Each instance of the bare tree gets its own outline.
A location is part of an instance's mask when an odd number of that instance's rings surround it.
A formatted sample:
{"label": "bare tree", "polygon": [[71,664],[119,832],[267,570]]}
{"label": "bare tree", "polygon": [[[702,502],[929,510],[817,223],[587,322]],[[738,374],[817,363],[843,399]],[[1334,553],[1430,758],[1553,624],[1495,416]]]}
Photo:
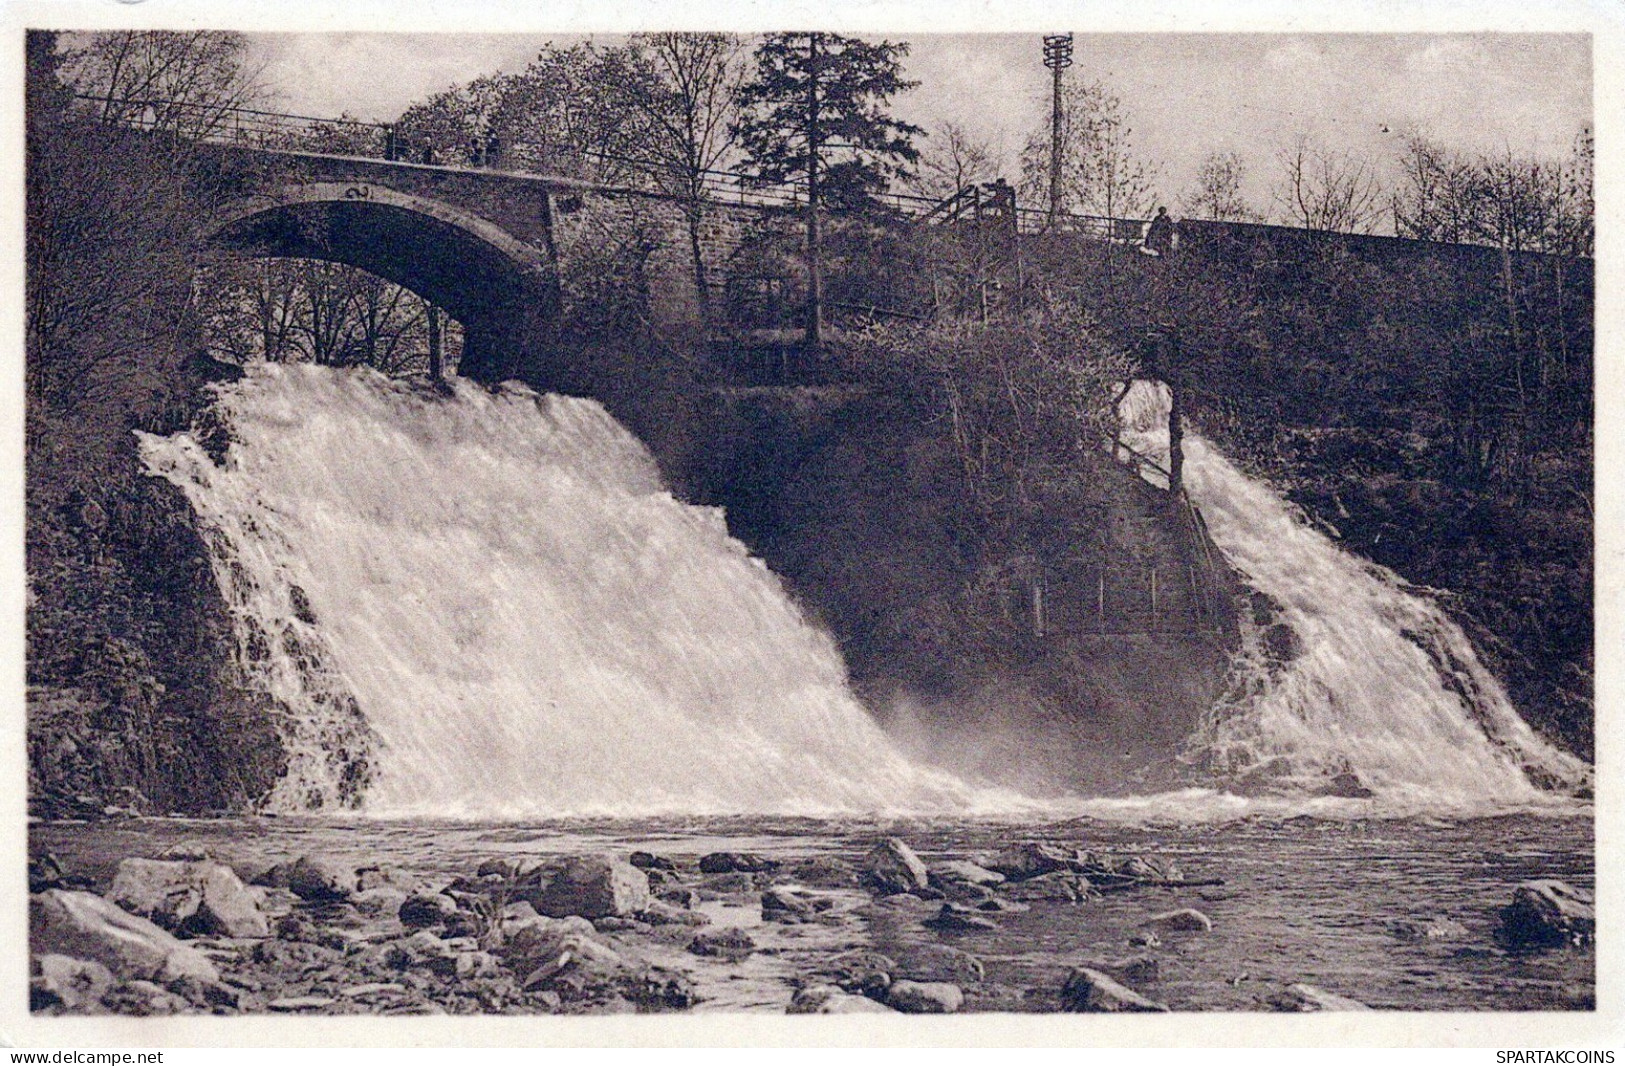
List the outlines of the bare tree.
{"label": "bare tree", "polygon": [[[1110,217],[1144,217],[1156,203],[1157,167],[1137,157],[1132,144],[1132,130],[1120,100],[1101,80],[1085,84],[1070,83],[1063,86],[1061,104],[1061,208],[1066,211]],[[1021,154],[1021,193],[1028,200],[1048,200],[1052,138],[1048,115],[1041,128],[1034,130]]]}
{"label": "bare tree", "polygon": [[260,79],[262,66],[250,62],[247,38],[241,33],[218,31],[186,31],[131,30],[89,34],[70,52],[63,67],[63,79],[80,95],[88,97],[97,114],[105,120],[142,126],[186,136],[199,136],[215,132],[226,122],[228,109],[250,105],[266,95]]}
{"label": "bare tree", "polygon": [[731,34],[667,32],[635,36],[631,42],[632,55],[646,64],[651,77],[630,79],[622,85],[630,102],[647,117],[655,134],[649,145],[661,185],[678,195],[683,206],[697,293],[703,313],[708,313],[710,297],[701,232],[709,200],[709,188],[732,155],[737,140],[738,95],[747,67],[743,40]]}
{"label": "bare tree", "polygon": [[1554,236],[1554,251],[1577,256],[1593,256],[1595,247],[1594,157],[1595,149],[1593,130],[1588,125],[1576,136],[1568,159],[1561,169],[1561,187],[1559,199],[1558,230]]}
{"label": "bare tree", "polygon": [[[217,358],[230,363],[305,361],[341,366],[367,366],[392,375],[416,374],[427,370],[436,328],[430,326],[431,305],[411,291],[354,267],[312,260],[224,258],[199,272],[196,305],[207,349]],[[455,351],[461,330],[441,330]]]}
{"label": "bare tree", "polygon": [[1201,164],[1194,183],[1182,199],[1181,208],[1185,216],[1219,221],[1260,222],[1264,216],[1249,204],[1241,191],[1246,176],[1245,165],[1237,154],[1216,152],[1208,155]]}
{"label": "bare tree", "polygon": [[1403,182],[1393,195],[1396,233],[1418,239],[1481,244],[1512,252],[1533,251],[1575,255],[1589,255],[1594,243],[1590,130],[1580,133],[1567,161],[1516,155],[1508,149],[1494,155],[1462,156],[1420,132],[1407,137],[1400,159]]}
{"label": "bare tree", "polygon": [[1424,132],[1412,131],[1403,138],[1400,159],[1401,185],[1395,189],[1392,199],[1396,233],[1400,236],[1424,240],[1458,242],[1466,239],[1471,228],[1470,217],[1473,212],[1473,178],[1470,166]]}
{"label": "bare tree", "polygon": [[946,198],[971,185],[991,181],[999,175],[998,153],[990,143],[976,137],[962,126],[954,123],[944,123],[933,131],[922,147],[920,163],[910,186],[919,194],[937,199]]}
{"label": "bare tree", "polygon": [[1275,187],[1274,198],[1290,224],[1312,229],[1360,233],[1368,233],[1390,204],[1370,163],[1345,151],[1335,151],[1314,145],[1306,135],[1300,135],[1279,155],[1280,179]]}

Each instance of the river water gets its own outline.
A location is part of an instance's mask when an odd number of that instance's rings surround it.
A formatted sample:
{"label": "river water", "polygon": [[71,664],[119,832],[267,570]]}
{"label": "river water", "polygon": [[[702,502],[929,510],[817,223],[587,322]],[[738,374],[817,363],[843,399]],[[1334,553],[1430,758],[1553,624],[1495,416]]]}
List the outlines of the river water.
{"label": "river water", "polygon": [[[679,942],[637,945],[649,960],[691,973],[701,1002],[695,1009],[784,1011],[796,984],[810,981],[842,951],[868,947],[905,960],[924,945],[945,944],[980,958],[986,979],[966,984],[966,1011],[1041,1011],[1057,1009],[1056,995],[1070,966],[1150,955],[1157,959],[1156,977],[1135,979],[1136,989],[1176,1010],[1246,1011],[1262,1009],[1283,987],[1305,982],[1385,1010],[1478,1011],[1587,1009],[1594,1003],[1596,957],[1592,948],[1517,955],[1498,947],[1493,933],[1514,885],[1532,877],[1557,877],[1589,890],[1596,878],[1590,817],[1515,815],[1469,820],[1251,817],[1205,824],[1128,824],[1088,819],[1046,824],[945,820],[726,818],[586,820],[514,824],[273,818],[218,820],[153,819],[120,824],[35,826],[32,843],[58,855],[69,867],[105,879],[123,856],[159,854],[174,843],[200,844],[246,873],[308,853],[366,865],[381,863],[431,882],[470,872],[489,857],[645,851],[681,859],[721,850],[750,851],[785,861],[820,854],[856,863],[879,836],[896,835],[910,842],[927,862],[996,850],[1012,839],[1035,838],[1177,861],[1189,881],[1223,880],[1223,885],[1138,889],[1083,903],[1033,901],[1029,912],[997,915],[996,932],[939,933],[920,924],[941,904],[879,908],[861,889],[825,889],[837,902],[834,920],[816,925],[765,924],[753,899],[727,898],[701,904],[718,924],[745,926],[760,950],[739,962],[696,957]],[[1199,935],[1166,934],[1150,952],[1129,946],[1129,937],[1150,914],[1190,906],[1210,916],[1214,929]],[[1444,939],[1404,939],[1394,922],[1458,921],[1461,931]]]}

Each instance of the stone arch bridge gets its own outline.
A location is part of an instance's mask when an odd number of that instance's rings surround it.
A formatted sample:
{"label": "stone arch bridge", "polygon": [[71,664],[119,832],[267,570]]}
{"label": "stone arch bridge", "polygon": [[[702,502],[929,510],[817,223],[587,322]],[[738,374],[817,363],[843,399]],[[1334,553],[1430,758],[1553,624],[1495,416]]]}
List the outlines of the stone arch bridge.
{"label": "stone arch bridge", "polygon": [[[193,149],[225,172],[253,174],[242,194],[225,196],[203,223],[214,245],[247,255],[322,259],[355,266],[416,292],[459,321],[466,337],[461,374],[490,383],[515,377],[541,388],[568,387],[572,368],[560,362],[556,339],[571,310],[562,280],[572,269],[589,270],[617,245],[638,241],[650,322],[661,333],[691,341],[701,326],[700,302],[682,202],[659,193],[590,184],[559,177],[201,143]],[[721,279],[746,227],[762,216],[761,206],[707,205],[700,242],[710,276]]]}

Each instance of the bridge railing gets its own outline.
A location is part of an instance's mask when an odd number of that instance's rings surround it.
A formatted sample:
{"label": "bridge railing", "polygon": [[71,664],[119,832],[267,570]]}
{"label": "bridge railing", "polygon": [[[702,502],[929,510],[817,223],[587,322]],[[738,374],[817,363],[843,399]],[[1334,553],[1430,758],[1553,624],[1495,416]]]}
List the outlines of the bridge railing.
{"label": "bridge railing", "polygon": [[346,118],[328,118],[184,101],[76,94],[74,108],[80,115],[127,128],[174,135],[183,139],[271,150],[325,152],[383,157],[388,150],[389,125]]}
{"label": "bridge railing", "polygon": [[[708,201],[769,209],[792,209],[806,205],[805,183],[760,185],[741,172],[711,169],[694,174],[660,160],[599,152],[581,153],[536,141],[472,140],[452,151],[400,128],[398,124],[372,122],[346,117],[323,117],[189,101],[76,94],[74,107],[80,115],[128,128],[172,135],[184,139],[272,151],[310,152],[440,166],[494,169],[550,177],[572,171],[604,184],[622,184],[683,198],[697,193]],[[1015,207],[1016,231],[1025,234],[1061,232],[1120,242],[1138,242],[1146,222]],[[967,196],[965,189],[946,199],[887,189],[871,199],[909,221],[950,224],[961,220],[961,213],[943,206]]]}

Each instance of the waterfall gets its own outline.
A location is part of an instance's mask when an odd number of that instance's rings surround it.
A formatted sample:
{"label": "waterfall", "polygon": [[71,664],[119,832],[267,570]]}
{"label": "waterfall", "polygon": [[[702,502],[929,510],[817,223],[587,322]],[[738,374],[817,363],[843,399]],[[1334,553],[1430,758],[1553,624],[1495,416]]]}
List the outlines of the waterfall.
{"label": "waterfall", "polygon": [[[1389,571],[1342,550],[1272,489],[1246,476],[1200,435],[1185,435],[1185,488],[1203,515],[1216,545],[1252,589],[1267,599],[1274,616],[1267,624],[1292,634],[1271,647],[1266,627],[1247,617],[1230,688],[1196,741],[1203,758],[1231,781],[1263,784],[1276,791],[1311,791],[1349,776],[1388,805],[1411,809],[1478,808],[1541,802],[1551,789],[1572,791],[1590,783],[1588,766],[1541,740],[1515,711],[1498,680],[1483,665],[1463,630],[1428,596]],[[1138,381],[1120,407],[1129,445],[1160,459],[1167,454],[1167,386]]]}
{"label": "waterfall", "polygon": [[477,817],[682,813],[968,812],[998,798],[906,761],[850,694],[834,642],[805,622],[773,574],[728,535],[721,511],[682,504],[667,493],[645,448],[595,403],[507,387],[495,394],[459,381],[446,396],[379,376],[300,365],[259,365],[219,391],[213,409],[231,444],[217,463],[197,433],[140,439],[146,469],[179,485],[198,514],[236,625],[241,671],[284,710],[282,734],[291,765],[268,804],[283,811],[360,805],[366,814]]}
{"label": "waterfall", "polygon": [[[1458,626],[1424,593],[1334,545],[1270,488],[1245,476],[1199,436],[1186,436],[1185,483],[1221,550],[1275,617],[1247,627],[1228,693],[1191,743],[1230,793],[1197,787],[1159,796],[1035,800],[973,784],[907,759],[850,693],[835,644],[803,618],[775,576],[728,534],[722,512],[674,500],[644,447],[593,401],[455,383],[445,391],[395,382],[373,372],[259,364],[217,391],[209,418],[192,432],[139,440],[147,470],[180,486],[194,508],[235,626],[237,670],[274,703],[289,767],[266,804],[282,812],[358,808],[364,815],[487,818],[676,814],[1087,815],[1133,821],[1222,819],[1294,805],[1319,812],[1328,781],[1353,778],[1372,798],[1348,801],[1370,813],[1539,806],[1589,782],[1589,768],[1541,741],[1519,717]],[[1124,443],[1159,461],[1166,459],[1166,389],[1138,382],[1123,399]]]}

